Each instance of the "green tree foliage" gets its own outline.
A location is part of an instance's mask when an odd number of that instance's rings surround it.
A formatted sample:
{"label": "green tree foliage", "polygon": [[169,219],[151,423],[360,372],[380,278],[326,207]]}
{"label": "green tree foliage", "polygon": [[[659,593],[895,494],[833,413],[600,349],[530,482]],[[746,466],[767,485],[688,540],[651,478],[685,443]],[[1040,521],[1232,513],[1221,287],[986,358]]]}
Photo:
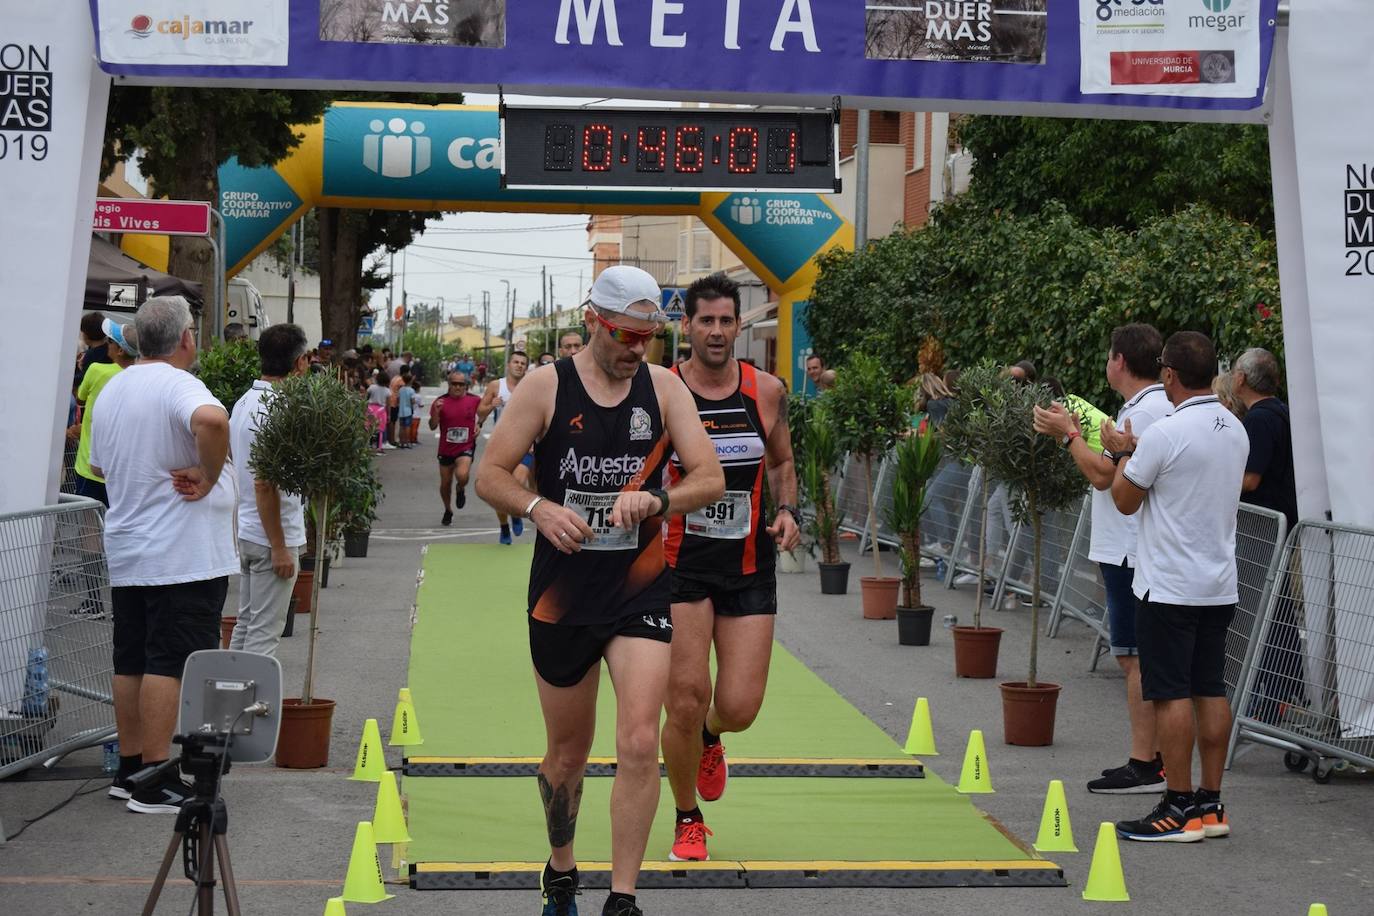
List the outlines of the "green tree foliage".
{"label": "green tree foliage", "polygon": [[1273,235],[1273,213],[1267,133],[1264,126],[1136,121],[974,116],[959,123],[959,139],[977,160],[969,192],[985,209],[1035,216],[1048,198],[1061,201],[1077,220],[1096,228],[1136,228],[1195,203],[1261,227],[1266,234]]}
{"label": "green tree foliage", "polygon": [[240,339],[229,342],[216,342],[209,348],[199,353],[197,375],[214,396],[231,412],[237,401],[261,375],[261,363],[256,342],[246,339]]}
{"label": "green tree foliage", "polygon": [[934,475],[942,458],[943,448],[940,432],[928,423],[924,430],[901,439],[896,446],[891,457],[892,501],[887,514],[888,524],[899,536],[902,571],[902,599],[904,607],[913,608],[922,605],[920,573],[920,520],[927,507],[927,484]]}

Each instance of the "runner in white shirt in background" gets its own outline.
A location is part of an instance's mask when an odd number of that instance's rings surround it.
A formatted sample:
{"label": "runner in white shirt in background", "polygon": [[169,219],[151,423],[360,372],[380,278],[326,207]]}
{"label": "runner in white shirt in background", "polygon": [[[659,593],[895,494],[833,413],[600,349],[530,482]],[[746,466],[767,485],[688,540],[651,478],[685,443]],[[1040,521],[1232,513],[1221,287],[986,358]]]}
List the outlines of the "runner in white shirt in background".
{"label": "runner in white shirt in background", "polygon": [[237,513],[240,571],[238,618],[230,640],[230,649],[275,656],[298,571],[298,554],[306,539],[302,498],[280,491],[274,484],[256,479],[249,465],[253,443],[272,394],[272,385],[289,375],[300,375],[309,369],[307,339],[303,330],[295,324],[274,324],[261,333],[258,344],[263,376],[236,402],[231,417],[231,448],[240,494]]}
{"label": "runner in white shirt in background", "polygon": [[[1119,463],[1111,491],[1117,507],[1125,514],[1140,514],[1134,594],[1139,598],[1137,629],[1141,652],[1142,695],[1155,705],[1157,736],[1165,763],[1167,786],[1163,799],[1145,819],[1117,822],[1118,834],[1132,840],[1186,842],[1229,835],[1230,829],[1220,792],[1231,721],[1224,674],[1226,636],[1238,596],[1235,549],[1236,517],[1250,442],[1241,424],[1210,391],[1218,366],[1212,342],[1201,333],[1184,331],[1169,337],[1160,359],[1164,389],[1176,410],[1136,437],[1129,421],[1120,435],[1104,426],[1102,438]],[[1195,737],[1201,760],[1200,783],[1193,792],[1192,760]]]}

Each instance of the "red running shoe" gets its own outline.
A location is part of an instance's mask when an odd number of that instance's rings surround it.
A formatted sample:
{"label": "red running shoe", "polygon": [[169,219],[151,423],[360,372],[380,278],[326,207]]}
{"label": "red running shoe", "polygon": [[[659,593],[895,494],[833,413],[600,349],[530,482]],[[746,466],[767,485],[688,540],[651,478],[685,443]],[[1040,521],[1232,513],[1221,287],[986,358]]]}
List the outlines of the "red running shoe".
{"label": "red running shoe", "polygon": [[718,800],[724,793],[728,779],[729,770],[723,742],[717,741],[714,745],[705,746],[700,760],[697,781],[697,794],[702,801],[712,802]]}
{"label": "red running shoe", "polygon": [[708,861],[709,857],[705,839],[713,834],[702,821],[690,820],[682,820],[675,825],[675,840],[670,852],[670,861]]}

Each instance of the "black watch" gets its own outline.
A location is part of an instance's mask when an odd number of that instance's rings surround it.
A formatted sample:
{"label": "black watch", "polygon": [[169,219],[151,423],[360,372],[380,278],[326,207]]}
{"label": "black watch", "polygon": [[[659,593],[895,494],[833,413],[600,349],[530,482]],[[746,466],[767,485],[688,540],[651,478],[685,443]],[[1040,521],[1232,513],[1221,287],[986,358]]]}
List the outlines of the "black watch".
{"label": "black watch", "polygon": [[1124,450],[1124,451],[1112,453],[1111,458],[1114,465],[1118,465],[1124,459],[1133,455],[1135,450]]}
{"label": "black watch", "polygon": [[655,488],[648,488],[643,491],[659,499],[661,506],[659,513],[660,515],[667,516],[669,509],[670,501],[667,493],[663,489]]}
{"label": "black watch", "polygon": [[795,506],[787,504],[779,504],[777,507],[778,511],[786,511],[792,516],[796,524],[800,526],[802,523],[802,518],[799,509]]}

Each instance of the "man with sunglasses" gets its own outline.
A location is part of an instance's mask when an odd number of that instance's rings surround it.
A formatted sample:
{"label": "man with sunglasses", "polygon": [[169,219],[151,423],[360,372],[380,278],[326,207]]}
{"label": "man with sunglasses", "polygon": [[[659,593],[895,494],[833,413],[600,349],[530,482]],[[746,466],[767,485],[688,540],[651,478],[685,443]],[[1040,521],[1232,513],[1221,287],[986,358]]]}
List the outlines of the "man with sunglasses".
{"label": "man with sunglasses", "polygon": [[[733,357],[740,316],[739,286],[719,272],[696,281],[686,290],[684,331],[693,355],[674,369],[687,385],[726,475],[726,489],[721,499],[694,513],[669,519],[665,548],[672,575],[672,614],[675,630],[662,749],[676,808],[672,861],[707,861],[706,837],[710,834],[696,800],[715,802],[725,791],[728,771],[722,734],[747,730],[761,709],[767,682],[777,607],[776,548],[790,550],[799,543],[797,483],[787,419],[787,391],[779,379]],[[764,509],[764,476],[774,507],[771,524]],[[712,683],[710,660],[712,645],[716,648],[717,672]],[[675,460],[669,466],[670,481],[680,472]]]}
{"label": "man with sunglasses", "polygon": [[[1116,830],[1123,838],[1140,841],[1188,842],[1229,835],[1230,827],[1220,794],[1231,720],[1224,675],[1227,633],[1238,598],[1236,558],[1236,517],[1250,444],[1242,425],[1211,391],[1218,364],[1212,341],[1199,332],[1183,331],[1168,337],[1159,360],[1162,385],[1175,410],[1136,436],[1128,418],[1120,434],[1106,422],[1101,433],[1117,464],[1110,494],[1120,512],[1140,516],[1133,592],[1139,600],[1137,622],[1143,699],[1154,704],[1157,736],[1165,769],[1166,792],[1156,807],[1144,819],[1117,821]],[[1200,758],[1200,781],[1194,793],[1191,765],[1195,740]]]}
{"label": "man with sunglasses", "polygon": [[446,392],[435,399],[430,408],[429,428],[439,430],[438,460],[440,468],[440,494],[445,508],[441,522],[445,527],[451,524],[453,516],[452,488],[456,476],[458,486],[456,501],[457,508],[462,509],[466,502],[466,489],[477,438],[479,398],[469,392],[469,377],[461,371],[454,370],[448,374]]}
{"label": "man with sunglasses", "polygon": [[[591,333],[589,345],[574,357],[556,362],[553,371],[530,373],[517,389],[486,449],[477,493],[497,511],[531,519],[539,528],[528,589],[529,639],[549,745],[538,775],[551,853],[541,879],[547,916],[576,915],[577,872],[573,844],[584,771],[594,732],[601,660],[605,658],[615,690],[617,766],[611,798],[612,888],[602,914],[643,916],[635,903],[635,886],[659,797],[658,739],[671,655],[670,585],[662,538],[664,517],[693,512],[721,498],[724,476],[687,387],[668,370],[643,362],[645,349],[664,321],[657,282],[638,267],[612,266],[596,277],[584,315]],[[532,445],[537,458],[535,495],[521,485],[514,472]],[[668,457],[675,451],[683,472],[668,490],[659,489]]]}

